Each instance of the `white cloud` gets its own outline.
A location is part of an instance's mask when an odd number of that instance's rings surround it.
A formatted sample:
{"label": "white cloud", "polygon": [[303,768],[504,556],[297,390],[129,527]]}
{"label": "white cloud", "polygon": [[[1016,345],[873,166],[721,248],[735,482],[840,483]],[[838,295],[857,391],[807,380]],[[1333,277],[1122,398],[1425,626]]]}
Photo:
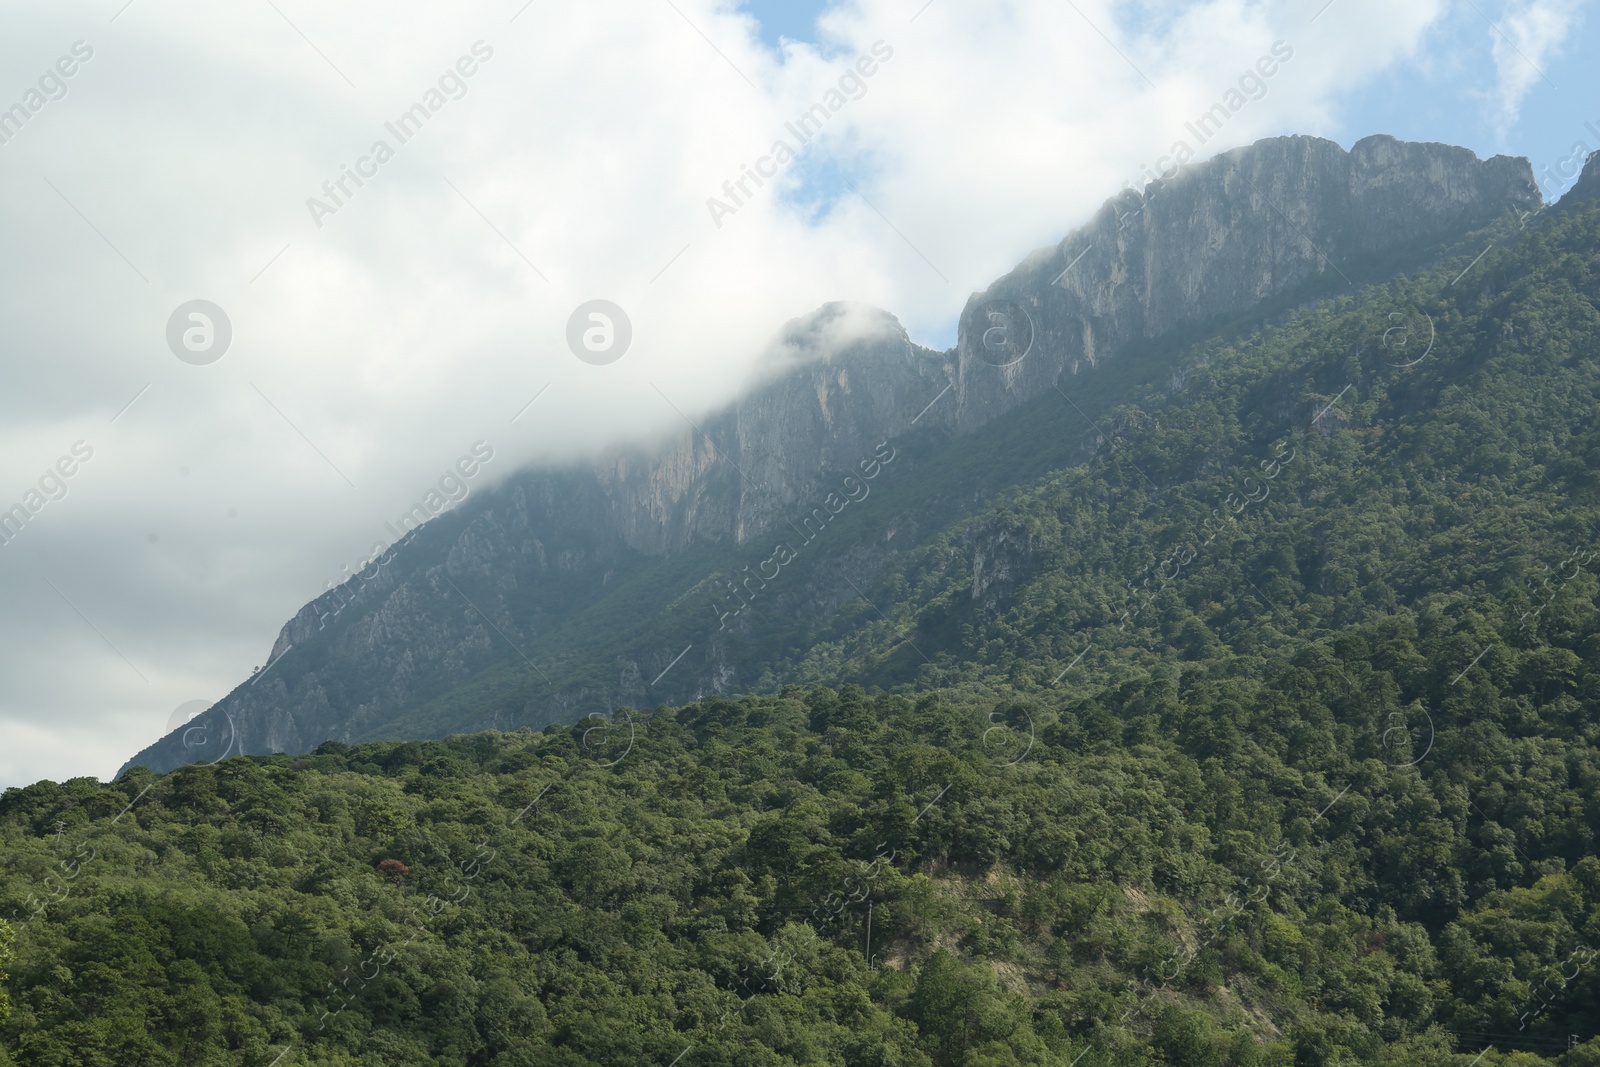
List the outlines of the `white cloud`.
{"label": "white cloud", "polygon": [[1547,79],[1546,69],[1576,28],[1583,0],[1510,0],[1501,18],[1488,28],[1496,72],[1495,102],[1497,106],[1496,127],[1502,136],[1517,122],[1525,99],[1538,83]]}
{"label": "white cloud", "polygon": [[[1310,3],[1018,1],[984,4],[914,0],[858,0],[825,17],[826,50],[791,43],[782,62],[726,2],[636,0],[602,4],[504,2],[403,3],[362,10],[290,0],[241,7],[180,0],[115,5],[69,1],[10,15],[0,46],[0,104],[18,99],[79,39],[95,54],[0,152],[0,239],[9,266],[0,293],[0,507],[10,505],[80,438],[96,455],[0,555],[1,784],[109,772],[162,731],[179,703],[222,695],[261,662],[282,621],[369,548],[448,463],[481,437],[499,452],[490,474],[679,424],[651,383],[692,414],[734,396],[783,322],[836,298],[876,304],[899,315],[918,341],[945,339],[965,298],[1037,246],[1057,239],[1159,156],[1278,39],[1295,55],[1202,151],[1205,156],[1269,134],[1329,130],[1345,93],[1410,51],[1443,4],[1345,0],[1312,26]],[[878,40],[894,51],[792,164],[716,227],[705,202],[742,174]],[[579,363],[562,340],[570,311],[596,296],[622,304],[634,323],[633,349],[608,368]],[[168,315],[194,297],[216,301],[233,321],[233,348],[211,367],[180,363],[163,340]],[[495,52],[404,145],[384,130],[480,40]],[[397,151],[318,228],[305,203],[382,137]],[[859,186],[814,215],[792,201],[823,155]],[[550,391],[513,427],[511,417],[546,385]]]}

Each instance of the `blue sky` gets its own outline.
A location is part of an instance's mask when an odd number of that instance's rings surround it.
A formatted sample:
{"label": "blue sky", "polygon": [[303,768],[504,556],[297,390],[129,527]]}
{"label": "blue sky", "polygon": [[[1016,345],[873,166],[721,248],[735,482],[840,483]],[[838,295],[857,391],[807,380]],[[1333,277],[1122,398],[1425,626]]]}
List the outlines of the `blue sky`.
{"label": "blue sky", "polygon": [[[1600,151],[1600,137],[1584,127],[1588,121],[1600,130],[1600,70],[1592,59],[1600,45],[1600,21],[1591,2],[1580,6],[1576,27],[1559,50],[1537,66],[1543,71],[1523,102],[1516,121],[1503,131],[1496,128],[1494,105],[1484,98],[1492,74],[1491,43],[1499,36],[1488,20],[1498,21],[1504,2],[1476,0],[1476,4],[1458,3],[1423,48],[1416,63],[1401,65],[1351,97],[1343,124],[1351,141],[1368,132],[1387,132],[1406,140],[1429,140],[1464,145],[1484,157],[1500,153],[1529,157],[1547,193],[1571,183],[1554,172],[1577,144]],[[1559,185],[1544,184],[1552,177]]]}
{"label": "blue sky", "polygon": [[[1530,156],[1539,170],[1600,139],[1598,0],[1331,0],[1240,0],[743,0],[616,5],[554,0],[509,20],[505,0],[399,1],[384,8],[382,34],[359,5],[135,3],[113,21],[100,0],[17,6],[0,38],[0,107],[37,86],[51,101],[0,149],[0,195],[27,209],[0,215],[0,241],[14,266],[0,292],[0,501],[14,501],[80,439],[95,459],[0,558],[0,599],[30,608],[0,619],[0,785],[111,771],[168,729],[175,709],[220,698],[264,662],[286,618],[374,551],[374,539],[477,440],[497,450],[488,478],[678,432],[771,371],[765,355],[779,325],[837,299],[890,310],[919,344],[947,348],[967,296],[1084,223],[1277,38],[1294,43],[1294,65],[1234,116],[1207,152],[1295,132],[1352,142],[1373,132]],[[390,119],[439,86],[449,105],[329,217],[308,213],[309,199],[362,159]],[[726,214],[711,207],[833,85],[850,95],[821,135]],[[594,298],[617,303],[635,326],[627,357],[601,368],[575,357],[566,337],[571,315]],[[170,348],[164,326],[196,298],[223,308],[234,329],[226,359],[196,367]],[[894,46],[862,92],[842,82],[845,66],[883,42]],[[93,51],[63,90],[40,80],[78,40]],[[1492,19],[1544,68],[1528,69],[1497,37]],[[440,74],[476,66],[460,95]]]}
{"label": "blue sky", "polygon": [[830,5],[824,0],[748,0],[743,6],[760,21],[763,41],[773,48],[777,48],[781,37],[810,42],[816,39],[816,19]]}
{"label": "blue sky", "polygon": [[[1320,130],[1347,146],[1371,133],[1388,133],[1405,140],[1436,141],[1466,146],[1484,157],[1502,153],[1529,157],[1547,194],[1571,183],[1557,171],[1578,146],[1600,151],[1600,135],[1584,127],[1587,121],[1600,131],[1600,66],[1592,59],[1600,50],[1600,23],[1593,0],[1576,0],[1577,20],[1563,44],[1534,64],[1513,54],[1511,62],[1524,64],[1536,80],[1511,123],[1498,122],[1498,106],[1492,95],[1495,41],[1507,49],[1508,13],[1527,4],[1516,0],[1458,0],[1432,31],[1412,61],[1400,64],[1350,94],[1336,119],[1336,130]],[[762,41],[777,51],[782,38],[817,43],[817,18],[831,5],[825,0],[745,0],[742,7],[760,21]],[[844,190],[843,173],[827,160],[807,161],[797,199],[822,206]],[[1123,29],[1138,32],[1136,23]]]}

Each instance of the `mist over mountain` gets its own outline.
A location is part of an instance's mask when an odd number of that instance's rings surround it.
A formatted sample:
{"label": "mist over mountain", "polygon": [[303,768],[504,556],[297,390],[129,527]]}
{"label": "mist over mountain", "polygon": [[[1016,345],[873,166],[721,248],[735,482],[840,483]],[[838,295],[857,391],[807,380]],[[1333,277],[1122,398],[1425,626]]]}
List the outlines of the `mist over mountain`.
{"label": "mist over mountain", "polygon": [[[1146,360],[1134,349],[1245,314],[1265,318],[1272,301],[1311,299],[1428,263],[1466,233],[1541,205],[1528,161],[1378,136],[1344,149],[1318,137],[1278,137],[1230,152],[1107,202],[1089,223],[967,300],[956,349],[937,353],[913,345],[888,311],[832,304],[784,328],[771,353],[772,377],[727,409],[686,415],[682,432],[657,446],[557,469],[529,469],[414,532],[345,584],[310,603],[283,628],[260,675],[128,762],[162,770],[224,753],[305,752],[326,740],[439,736],[456,729],[546,724],[621,705],[638,706],[788,681],[773,659],[797,653],[809,621],[831,610],[836,595],[778,558],[839,550],[811,546],[846,505],[885,532],[853,578],[871,583],[883,561],[917,540],[897,513],[849,498],[896,480],[931,449],[994,424],[1003,414],[1057,389],[1076,396],[1109,362]],[[792,625],[767,655],[742,655],[736,638],[778,615]],[[475,680],[502,692],[474,717],[435,704]],[[880,445],[897,454],[908,432],[919,442],[870,485],[858,479]],[[930,533],[966,505],[953,501],[951,514],[918,519],[918,530]]]}
{"label": "mist over mountain", "polygon": [[473,446],[397,528],[440,509],[288,622],[263,668],[216,706],[135,757],[115,781],[41,782],[0,794],[0,1063],[455,1064],[465,1067],[868,1064],[877,1067],[1596,1067],[1600,1053],[1600,155],[1558,204],[1542,202],[1525,161],[1375,136],[1351,148],[1297,136],[1259,142],[1107,203],[1086,225],[969,298],[951,351],[919,348],[886,310],[838,301],[779,329],[750,392],[659,443],[475,487],[494,449]]}

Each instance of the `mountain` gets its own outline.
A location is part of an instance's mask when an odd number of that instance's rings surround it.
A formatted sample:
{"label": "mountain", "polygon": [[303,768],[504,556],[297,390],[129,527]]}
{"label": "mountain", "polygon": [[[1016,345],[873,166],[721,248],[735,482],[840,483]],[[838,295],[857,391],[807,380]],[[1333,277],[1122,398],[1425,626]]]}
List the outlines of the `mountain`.
{"label": "mountain", "polygon": [[1562,203],[1575,208],[1580,203],[1600,197],[1600,152],[1589,156],[1577,182],[1562,198]]}
{"label": "mountain", "polygon": [[[965,305],[956,349],[939,354],[915,345],[887,312],[832,304],[781,332],[765,385],[658,445],[558,469],[530,469],[410,533],[373,569],[308,604],[282,629],[263,674],[242,684],[203,716],[139,753],[128,763],[162,770],[228,753],[306,752],[326,739],[433,737],[480,727],[540,726],[586,713],[773,686],[803,677],[782,666],[815,643],[815,627],[855,592],[813,557],[849,563],[855,587],[876,584],[888,561],[913,549],[991,494],[1087,453],[1084,440],[1007,462],[1008,414],[1060,394],[1092,418],[1164,370],[1163,350],[1232,321],[1235,330],[1303,303],[1434,262],[1471,232],[1541,206],[1529,162],[1502,156],[1481,162],[1467,149],[1370,137],[1345,150],[1319,138],[1286,136],[1233,151],[1108,202],[1083,229],[1035,255]],[[905,507],[882,502],[915,481],[917,470],[933,477]],[[936,472],[969,467],[960,488]]]}
{"label": "mountain", "polygon": [[[1599,1062],[1600,863],[1594,852],[1600,765],[1591,662],[1586,722],[1552,702],[1538,727],[1517,713],[1523,686],[1566,688],[1560,665],[1512,654],[1494,668],[1495,680],[1451,700],[1449,678],[1423,679],[1430,658],[1456,659],[1454,634],[1406,617],[1347,628],[1264,672],[1215,656],[1213,677],[1158,678],[1035,713],[1028,751],[999,755],[987,739],[1015,710],[822,688],[664,708],[626,725],[598,759],[585,726],[350,747],[329,742],[307,757],[238,757],[154,777],[139,769],[118,782],[41,783],[0,796],[0,962],[0,1065],[152,1064],[539,1067],[861,1064],[879,1067],[1291,1067],[1590,1067]],[[1435,738],[1408,704],[1417,684],[1438,715]]]}
{"label": "mountain", "polygon": [[[1451,149],[1363,142],[1365,158],[1409,158],[1417,177],[1347,165],[1322,205],[1304,210],[1249,150],[1115,208],[1125,236],[1183,180],[1210,180],[1216,201],[1171,208],[1163,226],[1182,227],[1236,195],[1240,215],[1262,194],[1301,252],[1256,243],[1244,224],[1167,258],[1241,249],[1226,280],[1144,266],[1143,285],[1184,276],[1220,306],[1196,303],[1186,324],[1119,325],[1116,294],[1077,276],[1076,242],[1038,255],[968,307],[969,324],[953,353],[910,347],[881,312],[840,304],[789,327],[774,348],[771,383],[709,422],[707,434],[603,463],[528,473],[411,533],[322,629],[303,614],[282,646],[293,647],[188,738],[204,758],[166,772],[40,783],[0,794],[0,1063],[590,1067],[1596,1067],[1600,1065],[1600,203],[1595,159],[1560,203],[1509,209],[1474,198],[1498,169]],[[229,755],[248,728],[297,723],[274,700],[345,716],[389,740],[327,741],[299,754]],[[1050,303],[1108,300],[1089,330],[1158,330],[1072,350]],[[1412,204],[1391,225],[1407,230],[1394,246],[1356,214],[1340,214],[1341,197],[1387,189],[1369,210]],[[1285,271],[1280,289],[1238,308],[1223,299],[1263,255]],[[1268,142],[1280,168],[1302,158],[1337,159],[1319,141]],[[803,452],[760,452],[764,440],[825,457],[813,473]]]}

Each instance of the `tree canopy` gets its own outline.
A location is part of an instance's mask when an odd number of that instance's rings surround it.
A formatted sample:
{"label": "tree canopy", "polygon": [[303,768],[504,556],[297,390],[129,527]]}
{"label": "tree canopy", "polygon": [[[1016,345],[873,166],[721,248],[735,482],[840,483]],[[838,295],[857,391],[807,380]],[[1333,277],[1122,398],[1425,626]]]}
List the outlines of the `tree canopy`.
{"label": "tree canopy", "polygon": [[[1600,586],[1594,574],[1600,491],[1600,211],[1547,213],[1480,257],[1474,248],[1428,272],[1294,309],[1247,333],[1220,328],[1174,351],[1174,377],[1107,411],[1092,447],[983,500],[901,555],[839,555],[816,565],[863,566],[872,576],[790,654],[779,623],[730,638],[727,654],[777,657],[760,690],[543,728],[321,747],[310,755],[226,759],[155,776],[137,767],[118,781],[39,782],[0,797],[0,1065],[317,1065],[1010,1067],[1014,1065],[1600,1065]],[[1018,414],[1022,442],[1049,449],[1042,407]],[[941,476],[969,500],[968,472],[952,464]],[[520,680],[483,699],[515,704]]]}

